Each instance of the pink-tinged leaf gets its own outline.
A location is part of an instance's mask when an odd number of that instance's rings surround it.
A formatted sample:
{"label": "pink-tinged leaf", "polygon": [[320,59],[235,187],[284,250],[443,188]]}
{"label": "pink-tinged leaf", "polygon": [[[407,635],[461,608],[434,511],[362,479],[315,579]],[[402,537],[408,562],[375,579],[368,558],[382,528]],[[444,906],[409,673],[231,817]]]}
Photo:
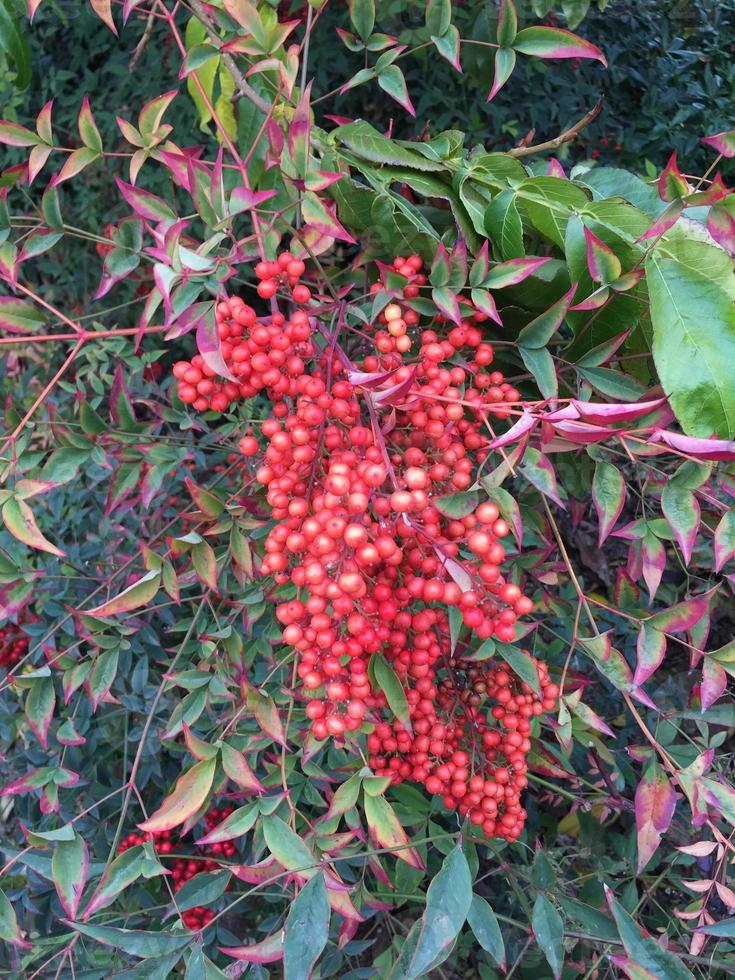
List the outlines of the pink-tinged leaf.
{"label": "pink-tinged leaf", "polygon": [[273,190],[259,191],[254,191],[243,186],[238,186],[231,192],[227,213],[231,216],[257,208],[263,203],[276,195],[277,191]]}
{"label": "pink-tinged leaf", "polygon": [[448,285],[451,273],[449,254],[443,242],[440,242],[435,251],[429,273],[429,281],[432,286],[437,287],[443,287]]}
{"label": "pink-tinged leaf", "polygon": [[552,423],[554,431],[565,440],[585,445],[604,441],[617,434],[617,430],[607,427],[596,426],[585,422],[571,421],[561,421]]}
{"label": "pink-tinged leaf", "polygon": [[649,617],[645,622],[655,629],[664,631],[668,633],[678,633],[690,631],[702,618],[707,612],[710,603],[713,590],[676,604],[668,609]]}
{"label": "pink-tinged leaf", "polygon": [[53,778],[55,770],[50,767],[31,769],[22,776],[6,785],[0,791],[0,797],[8,796],[20,795],[34,791],[43,787]]}
{"label": "pink-tinged leaf", "polygon": [[461,40],[458,29],[451,23],[443,35],[431,35],[431,39],[439,55],[445,59],[458,73],[462,74],[462,69],[460,59],[460,50]]}
{"label": "pink-tinged leaf", "polygon": [[637,659],[633,682],[635,686],[639,686],[646,682],[662,663],[666,650],[666,637],[664,633],[643,622],[637,640]]}
{"label": "pink-tinged leaf", "polygon": [[617,969],[621,971],[628,980],[659,980],[660,974],[651,972],[629,957],[622,954],[617,954],[610,957],[610,961],[614,964]]}
{"label": "pink-tinged leaf", "polygon": [[551,176],[561,179],[568,179],[565,171],[559,160],[553,157],[548,160],[546,175]]}
{"label": "pink-tinged leaf", "polygon": [[719,662],[710,657],[705,657],[702,666],[702,679],[700,687],[700,695],[702,711],[708,710],[724,693],[727,687],[728,677],[726,670]]}
{"label": "pink-tinged leaf", "polygon": [[355,240],[336,218],[336,203],[328,202],[312,192],[306,192],[303,197],[301,203],[302,216],[306,224],[320,233],[320,235],[334,238],[345,241],[351,244],[355,244]]}
{"label": "pink-tinged leaf", "polygon": [[657,430],[650,438],[650,442],[662,442],[671,448],[700,460],[723,461],[730,462],[735,460],[735,441],[716,439],[708,439],[692,437],[664,430]]}
{"label": "pink-tinged leaf", "polygon": [[112,16],[112,5],[111,0],[89,0],[90,5],[99,18],[106,24],[113,33],[117,36],[118,32]]}
{"label": "pink-tinged leaf", "polygon": [[30,949],[30,944],[23,939],[14,908],[2,889],[0,889],[0,940],[6,943],[21,949]]}
{"label": "pink-tinged leaf", "polygon": [[446,556],[437,545],[435,551],[440,561],[453,580],[463,592],[471,591],[473,583],[471,577],[466,570],[463,565],[453,558]]}
{"label": "pink-tinged leaf", "polygon": [[497,289],[519,284],[532,275],[542,266],[549,262],[551,258],[541,257],[525,257],[512,259],[502,262],[490,269],[481,285],[486,288]]}
{"label": "pink-tinged leaf", "polygon": [[0,296],[0,330],[15,333],[31,333],[41,327],[46,319],[45,314],[32,303],[12,296]]}
{"label": "pink-tinged leaf", "polygon": [[584,232],[586,247],[586,255],[588,270],[593,281],[600,283],[609,284],[620,277],[622,270],[621,262],[612,249],[585,227]]}
{"label": "pink-tinged leaf", "polygon": [[222,765],[226,774],[237,786],[247,791],[259,793],[263,791],[263,787],[248,764],[243,753],[233,748],[225,742],[221,746]]}
{"label": "pink-tinged leaf", "polygon": [[36,12],[41,4],[42,0],[27,0],[28,15],[31,22],[33,21]]}
{"label": "pink-tinged leaf", "polygon": [[432,301],[443,316],[458,325],[461,325],[462,320],[458,300],[454,292],[446,286],[436,287],[432,289]]}
{"label": "pink-tinged leaf", "polygon": [[66,553],[54,545],[43,536],[36,523],[35,517],[30,507],[24,500],[11,497],[3,504],[2,511],[3,522],[8,531],[18,540],[32,548],[47,552],[58,557],[64,557]]}
{"label": "pink-tinged leaf", "polygon": [[608,299],[610,292],[609,286],[603,285],[594,291],[582,301],[570,308],[575,311],[589,311],[598,309],[604,305]]}
{"label": "pink-tinged leaf", "polygon": [[725,564],[735,556],[735,510],[730,509],[726,512],[721,519],[715,531],[714,540],[715,571],[719,573]]}
{"label": "pink-tinged leaf", "polygon": [[511,46],[516,37],[517,33],[517,13],[513,0],[501,0],[498,19],[496,39],[499,46]]}
{"label": "pink-tinged leaf", "polygon": [[234,377],[229,370],[224,360],[221,350],[221,342],[212,307],[207,314],[199,319],[196,328],[196,342],[198,351],[207,366],[220,376],[237,383]]}
{"label": "pink-tinged leaf", "polygon": [[147,103],[140,111],[138,118],[138,127],[141,133],[146,136],[153,136],[157,131],[160,125],[165,112],[178,93],[178,89],[173,89],[155,98]]}
{"label": "pink-tinged leaf", "polygon": [[593,710],[587,705],[580,701],[580,702],[571,706],[573,713],[588,727],[600,732],[609,737],[615,737],[614,733],[604,720]]}
{"label": "pink-tinged leaf", "polygon": [[684,205],[680,198],[670,204],[656,220],[647,231],[642,234],[636,241],[638,243],[652,239],[658,238],[671,228],[677,222],[683,211]]}
{"label": "pink-tinged leaf", "polygon": [[409,839],[395,812],[388,802],[381,796],[373,796],[366,793],[364,797],[364,809],[369,831],[371,837],[378,846],[394,849],[394,855],[416,869],[423,869],[425,865],[418,851],[409,846]]}
{"label": "pink-tinged leaf", "polygon": [[67,718],[58,728],[56,732],[56,739],[60,744],[70,746],[76,746],[85,744],[86,740],[82,735],[77,732],[70,718]]}
{"label": "pink-tinged leaf", "polygon": [[160,569],[152,569],[118,595],[104,603],[90,610],[84,610],[86,614],[102,617],[107,617],[129,612],[134,609],[147,605],[157,594],[160,584],[161,574]]}
{"label": "pink-tinged leaf", "polygon": [[488,445],[488,449],[498,449],[515,442],[518,442],[538,425],[539,419],[524,410],[520,417],[507,432],[492,440]]}
{"label": "pink-tinged leaf", "polygon": [[470,269],[469,276],[469,283],[471,287],[479,287],[483,284],[490,270],[489,249],[489,241],[485,239]]}
{"label": "pink-tinged leaf", "polygon": [[656,760],[652,759],[645,771],[635,793],[635,810],[638,852],[637,871],[640,874],[658,848],[662,836],[668,828],[672,820],[677,799],[677,795],[666,773]]}
{"label": "pink-tinged leaf", "polygon": [[495,54],[494,71],[494,77],[492,86],[487,98],[488,102],[492,101],[497,93],[501,90],[513,73],[516,63],[516,52],[512,48],[506,47],[499,47]]}
{"label": "pink-tinged leaf", "polygon": [[283,951],[284,931],[280,931],[257,943],[245,946],[235,947],[219,947],[219,952],[238,960],[261,964],[273,963],[283,959]]}
{"label": "pink-tinged leaf", "polygon": [[589,422],[600,424],[611,424],[628,422],[644,416],[658,409],[666,403],[666,398],[663,397],[652,401],[623,404],[611,404],[576,401],[572,402],[580,417]]}
{"label": "pink-tinged leaf", "polygon": [[669,480],[662,493],[662,510],[672,530],[683,555],[685,564],[689,564],[699,528],[701,517],[700,505],[695,495],[692,491]]}
{"label": "pink-tinged leaf", "polygon": [[645,269],[633,270],[620,276],[620,277],[610,284],[610,288],[617,292],[625,292],[632,289],[642,280],[645,275]]}
{"label": "pink-tinged leaf", "polygon": [[33,147],[30,153],[28,161],[28,183],[31,184],[41,171],[52,151],[52,147],[40,144]]}
{"label": "pink-tinged leaf", "polygon": [[53,681],[50,676],[34,679],[31,687],[26,698],[25,707],[25,718],[32,731],[43,748],[47,748],[48,733],[54,710],[56,699]]}
{"label": "pink-tinged leaf", "polygon": [[671,202],[687,195],[691,190],[689,183],[682,175],[677,165],[677,155],[674,151],[669,159],[658,180],[658,192],[661,199],[667,202]]}
{"label": "pink-tinged leaf", "polygon": [[81,916],[83,921],[88,919],[98,911],[110,905],[120,893],[140,877],[145,859],[145,854],[142,847],[137,846],[128,849],[114,859],[102,875]]}
{"label": "pink-tinged leaf", "polygon": [[135,213],[148,220],[156,222],[165,221],[176,221],[176,216],[167,203],[157,196],[149,192],[116,178],[116,183],[119,191]]}
{"label": "pink-tinged leaf", "polygon": [[523,474],[541,493],[555,502],[561,508],[566,509],[566,506],[559,495],[555,471],[551,463],[547,457],[534,448],[528,447],[520,467]]}
{"label": "pink-tinged leaf", "polygon": [[338,181],[344,178],[346,174],[339,172],[332,172],[320,170],[308,172],[304,180],[304,186],[306,190],[318,193],[328,188]]}
{"label": "pink-tinged leaf", "polygon": [[396,371],[393,369],[391,370],[376,372],[362,372],[351,370],[347,372],[350,383],[358,387],[370,390],[375,390],[395,375]]}
{"label": "pink-tinged leaf", "polygon": [[82,103],[78,118],[78,127],[80,136],[84,145],[92,150],[97,154],[101,154],[103,150],[102,141],[92,113],[88,97],[85,96]]}
{"label": "pink-tinged leaf", "polygon": [[235,876],[246,883],[259,885],[279,876],[283,869],[282,865],[278,864],[273,856],[269,856],[268,858],[254,865],[237,865],[230,868]]}
{"label": "pink-tinged leaf", "polygon": [[723,156],[727,158],[735,157],[735,130],[730,130],[702,138],[700,141],[710,146]]}
{"label": "pink-tinged leaf", "polygon": [[726,251],[732,256],[735,256],[735,216],[727,207],[716,205],[711,208],[707,218],[707,228],[713,239]]}
{"label": "pink-tinged leaf", "polygon": [[635,691],[632,681],[632,672],[625,658],[617,649],[613,648],[609,630],[608,632],[588,638],[579,637],[579,643],[583,649],[593,660],[600,673],[618,690],[630,692],[637,696],[640,692]]}
{"label": "pink-tinged leaf", "polygon": [[10,145],[16,147],[23,147],[34,146],[40,142],[39,138],[36,134],[19,124],[5,121],[0,121],[0,144]]}
{"label": "pink-tinged leaf", "polygon": [[717,842],[713,841],[701,841],[690,845],[678,846],[675,849],[690,856],[700,857],[709,856],[718,846]]}
{"label": "pink-tinged leaf", "polygon": [[198,761],[190,770],[180,776],[172,793],[167,797],[159,808],[149,819],[138,825],[141,830],[153,833],[175,828],[196,814],[207,798],[213,782],[216,769],[216,759]]}
{"label": "pink-tinged leaf", "polygon": [[415,380],[415,369],[412,369],[406,378],[399,382],[387,388],[378,390],[372,397],[373,403],[390,406],[398,404],[404,400],[413,387]]}
{"label": "pink-tinged leaf", "polygon": [[310,146],[311,118],[311,111],[310,96],[312,83],[310,81],[301,94],[290,121],[287,134],[289,153],[298,176],[305,177],[308,171],[308,166]]}
{"label": "pink-tinged leaf", "polygon": [[513,47],[517,52],[546,59],[560,59],[577,58],[598,60],[607,68],[607,61],[601,50],[591,43],[564,29],[541,26],[533,26],[521,30],[517,35],[513,43]]}
{"label": "pink-tinged leaf", "polygon": [[500,326],[503,325],[493,296],[486,289],[478,288],[471,288],[471,300],[477,310],[483,313]]}
{"label": "pink-tinged leaf", "polygon": [[416,112],[409,95],[404,75],[398,66],[392,64],[380,71],[377,77],[379,87],[392,99],[404,109],[410,116],[415,117]]}
{"label": "pink-tinged leaf", "polygon": [[602,545],[612,530],[624,506],[626,498],[626,485],[623,477],[617,467],[610,463],[600,461],[596,465],[592,486],[592,497],[598,518],[598,546]]}
{"label": "pink-tinged leaf", "polygon": [[247,705],[264,734],[268,736],[282,746],[286,747],[285,735],[281,719],[277,708],[272,699],[264,696],[253,688],[248,688],[246,695]]}
{"label": "pink-tinged leaf", "polygon": [[98,159],[100,155],[93,149],[86,147],[82,147],[73,151],[67,159],[62,167],[60,172],[52,178],[52,186],[56,186],[61,183],[75,176],[92,163]]}
{"label": "pink-tinged leaf", "polygon": [[690,207],[711,205],[720,202],[729,195],[730,191],[725,185],[719,172],[707,187],[702,190],[693,192],[686,198],[685,207]]}
{"label": "pink-tinged leaf", "polygon": [[58,842],[53,855],[51,867],[52,878],[60,901],[66,915],[75,920],[89,870],[89,855],[87,846],[83,838],[76,834],[72,840]]}
{"label": "pink-tinged leaf", "polygon": [[666,556],[665,549],[661,541],[651,532],[647,532],[641,542],[642,574],[649,592],[650,602],[653,602],[660,583],[666,563]]}

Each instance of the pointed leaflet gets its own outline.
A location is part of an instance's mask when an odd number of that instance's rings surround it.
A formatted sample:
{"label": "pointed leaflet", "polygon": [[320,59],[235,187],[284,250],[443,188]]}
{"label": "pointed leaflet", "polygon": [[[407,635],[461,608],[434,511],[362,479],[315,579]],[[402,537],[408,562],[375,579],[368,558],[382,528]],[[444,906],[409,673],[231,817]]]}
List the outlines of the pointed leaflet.
{"label": "pointed leaflet", "polygon": [[487,98],[488,102],[492,100],[505,84],[512,74],[516,63],[516,53],[512,48],[504,47],[500,47],[496,52],[494,66],[494,77],[493,84]]}
{"label": "pointed leaflet", "polygon": [[666,651],[666,637],[664,633],[643,622],[637,640],[637,658],[633,681],[634,685],[639,686],[645,682],[656,670],[660,666]]}
{"label": "pointed leaflet", "polygon": [[563,919],[557,910],[543,894],[538,894],[532,911],[531,924],[535,939],[545,956],[556,980],[560,979],[564,956],[563,937]]}
{"label": "pointed leaflet", "polygon": [[553,467],[548,458],[536,449],[529,447],[525,453],[520,468],[524,476],[543,494],[555,502],[561,508],[566,509],[566,506],[559,495],[557,485],[556,475]]}
{"label": "pointed leaflet", "polygon": [[34,679],[26,699],[25,708],[25,716],[28,723],[44,750],[47,746],[49,725],[52,719],[56,700],[53,679],[49,676]]}
{"label": "pointed leaflet", "polygon": [[466,920],[472,901],[472,880],[467,860],[458,844],[445,859],[439,872],[432,880],[426,895],[426,903],[414,951],[402,980],[411,980],[424,976],[446,958]]}
{"label": "pointed leaflet", "polygon": [[620,277],[622,270],[621,262],[613,250],[592,233],[586,226],[584,232],[586,247],[586,254],[587,264],[590,276],[595,282],[608,284],[616,280]]}
{"label": "pointed leaflet", "polygon": [[243,754],[226,743],[222,743],[221,750],[222,765],[225,772],[230,779],[243,789],[262,793],[263,788],[248,764]]}
{"label": "pointed leaflet", "polygon": [[88,614],[101,617],[105,617],[127,612],[148,604],[154,598],[158,591],[161,577],[160,569],[152,569],[118,595],[97,607],[90,610],[83,610]]}
{"label": "pointed leaflet", "polygon": [[626,485],[623,477],[619,470],[611,463],[601,461],[596,464],[592,487],[592,497],[597,514],[599,527],[598,536],[598,545],[601,546],[612,530],[624,506],[626,498]]}
{"label": "pointed leaflet", "polygon": [[719,573],[724,566],[735,554],[735,510],[730,509],[723,516],[719,522],[715,531],[714,540],[715,571]]}
{"label": "pointed leaflet", "polygon": [[284,928],[283,952],[284,956],[284,980],[308,980],[312,975],[312,969],[325,947],[329,936],[330,908],[328,895],[323,874],[317,874],[304,886],[290,906]]}
{"label": "pointed leaflet", "polygon": [[532,275],[543,265],[549,262],[550,258],[529,256],[528,257],[512,259],[499,263],[489,270],[482,281],[477,284],[486,288],[497,289],[519,284]]}
{"label": "pointed leaflet", "polygon": [[691,189],[690,185],[681,173],[677,165],[677,155],[674,151],[669,159],[658,180],[658,193],[662,200],[668,202],[684,197],[690,193]]}
{"label": "pointed leaflet", "polygon": [[702,711],[706,711],[724,694],[727,687],[727,673],[725,668],[716,660],[711,657],[706,657],[702,665],[702,681],[700,687],[700,695]]}
{"label": "pointed leaflet", "polygon": [[109,905],[131,884],[141,876],[145,859],[143,847],[135,846],[125,851],[113,860],[103,874],[82,915],[82,920],[86,920],[101,909]]}
{"label": "pointed leaflet", "polygon": [[216,826],[203,837],[197,840],[198,845],[208,845],[239,838],[248,832],[255,824],[260,814],[257,803],[253,802],[237,809]]}
{"label": "pointed leaflet", "polygon": [[408,732],[412,734],[409,707],[405,691],[394,669],[380,654],[376,652],[371,659],[369,667],[373,674],[375,682],[385,696],[390,709]]}
{"label": "pointed leaflet", "polygon": [[577,288],[576,284],[548,309],[526,325],[518,335],[517,342],[521,345],[528,348],[537,348],[544,347],[562,324],[570,307]]}
{"label": "pointed leaflet", "polygon": [[16,539],[32,548],[38,549],[63,558],[67,554],[47,540],[42,534],[37,526],[32,510],[23,500],[11,497],[2,505],[2,517],[6,528]]}
{"label": "pointed leaflet", "polygon": [[263,964],[280,961],[283,957],[283,929],[275,933],[260,942],[245,946],[237,947],[219,947],[221,952],[236,959],[248,962]]}
{"label": "pointed leaflet", "polygon": [[662,836],[668,828],[673,817],[677,795],[666,773],[654,757],[644,772],[635,792],[635,813],[637,833],[637,846],[638,850],[637,873],[641,873],[658,848]]}
{"label": "pointed leaflet", "polygon": [[650,442],[662,442],[674,449],[695,457],[700,460],[715,461],[735,461],[735,441],[731,440],[689,437],[681,434],[658,429],[650,438]]}
{"label": "pointed leaflet", "polygon": [[391,849],[396,857],[416,868],[424,868],[424,863],[416,850],[409,846],[408,838],[394,811],[388,802],[381,796],[371,796],[365,793],[364,802],[365,815],[371,835],[379,846]]}
{"label": "pointed leaflet", "polygon": [[280,745],[286,746],[285,736],[283,726],[276,706],[272,699],[261,695],[256,689],[252,688],[247,691],[247,708],[252,712],[262,731]]}
{"label": "pointed leaflet", "polygon": [[167,797],[159,808],[149,819],[138,825],[141,830],[153,832],[172,829],[187,820],[195,814],[206,800],[212,785],[216,769],[216,759],[201,761],[179,777],[172,793]]}
{"label": "pointed leaflet", "polygon": [[707,219],[707,229],[714,240],[732,256],[735,255],[735,216],[729,207],[716,205],[711,207]]}
{"label": "pointed leaflet", "polygon": [[467,916],[467,921],[470,926],[475,937],[480,945],[495,961],[500,969],[505,973],[506,963],[506,957],[503,936],[494,911],[485,899],[474,893]]}
{"label": "pointed leaflet", "polygon": [[663,512],[673,531],[677,542],[682,551],[685,563],[689,564],[699,528],[701,515],[699,503],[695,495],[692,491],[669,480],[662,493],[662,506]]}
{"label": "pointed leaflet", "polygon": [[730,130],[702,138],[701,142],[713,147],[718,153],[727,158],[735,157],[735,130]]}
{"label": "pointed leaflet", "polygon": [[669,608],[650,617],[646,622],[653,628],[671,633],[686,632],[691,630],[706,615],[713,590],[680,602]]}
{"label": "pointed leaflet", "polygon": [[165,930],[151,931],[87,925],[67,920],[61,921],[77,932],[98,942],[107,945],[134,956],[147,959],[183,951],[194,939],[195,933],[183,930],[174,932]]}
{"label": "pointed leaflet", "polygon": [[0,938],[6,942],[19,947],[29,948],[29,944],[24,941],[21,934],[14,909],[4,892],[0,888]]}
{"label": "pointed leaflet", "polygon": [[626,953],[636,964],[649,971],[659,980],[693,980],[693,976],[674,954],[664,949],[652,938],[644,935],[641,929],[615,898],[611,890],[605,886],[607,902],[616,924]]}
{"label": "pointed leaflet", "polygon": [[305,877],[310,878],[316,874],[319,862],[312,851],[302,839],[282,820],[274,814],[267,814],[262,821],[262,829],[266,844],[270,852],[282,866],[291,871],[297,871]]}
{"label": "pointed leaflet", "polygon": [[666,564],[666,552],[663,544],[651,531],[647,531],[641,542],[642,574],[649,592],[650,601],[653,602],[661,580]]}
{"label": "pointed leaflet", "polygon": [[409,95],[404,75],[398,65],[390,65],[380,71],[377,78],[379,87],[392,99],[397,103],[410,115],[415,117],[416,112]]}
{"label": "pointed leaflet", "polygon": [[94,151],[98,155],[102,153],[103,149],[101,138],[92,113],[88,97],[85,95],[78,119],[78,127],[80,136],[85,146]]}
{"label": "pointed leaflet", "polygon": [[304,178],[308,172],[310,141],[311,115],[310,96],[312,82],[309,82],[299,99],[288,127],[288,148],[296,173],[299,177]]}
{"label": "pointed leaflet", "polygon": [[517,52],[542,58],[559,59],[575,58],[599,60],[606,67],[607,62],[601,50],[589,42],[568,31],[558,28],[536,26],[523,29],[516,36],[512,46]]}

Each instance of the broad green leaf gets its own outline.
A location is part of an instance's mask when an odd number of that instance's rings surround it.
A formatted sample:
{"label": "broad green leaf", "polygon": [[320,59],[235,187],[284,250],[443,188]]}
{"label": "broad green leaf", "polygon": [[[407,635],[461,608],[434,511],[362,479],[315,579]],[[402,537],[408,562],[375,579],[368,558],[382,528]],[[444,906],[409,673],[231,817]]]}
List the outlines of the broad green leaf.
{"label": "broad green leaf", "polygon": [[289,870],[297,870],[306,877],[312,877],[315,873],[319,862],[312,851],[296,833],[282,820],[274,814],[270,814],[263,817],[262,824],[263,833],[267,847],[279,863]]}
{"label": "broad green leaf", "polygon": [[504,659],[512,669],[537,695],[541,695],[541,690],[538,672],[534,660],[530,654],[518,647],[498,641],[494,641],[497,653]]}
{"label": "broad green leaf", "polygon": [[309,980],[315,964],[326,945],[329,933],[330,911],[329,899],[323,876],[320,872],[306,883],[290,906],[284,929],[283,957],[284,969],[284,980]]}
{"label": "broad green leaf", "polygon": [[156,595],[160,585],[161,573],[159,569],[152,569],[143,576],[116,596],[102,604],[89,610],[84,610],[87,614],[100,617],[105,617],[127,612],[148,604]]}
{"label": "broad green leaf", "polygon": [[363,120],[337,127],[330,135],[364,159],[375,163],[406,167],[416,170],[437,172],[444,169],[443,164],[430,160],[418,153],[408,150],[382,134],[368,123]]}
{"label": "broad green leaf", "polygon": [[524,256],[523,233],[522,224],[516,201],[515,192],[511,190],[504,190],[495,197],[487,208],[485,215],[485,228],[491,242],[500,258],[505,260]]}
{"label": "broad green leaf", "polygon": [[174,953],[179,950],[183,951],[192,941],[195,934],[187,931],[167,931],[163,930],[153,931],[120,929],[111,927],[88,925],[65,920],[67,925],[83,935],[95,941],[118,949],[133,956],[146,959]]}
{"label": "broad green leaf", "polygon": [[380,653],[375,653],[371,659],[370,663],[376,684],[384,693],[389,707],[396,717],[403,725],[410,734],[412,730],[409,708],[405,691],[392,665],[388,663]]}
{"label": "broad green leaf", "polygon": [[506,958],[504,941],[498,921],[493,910],[487,901],[474,893],[467,916],[467,920],[478,942],[485,951],[489,953],[502,971],[506,969]]}
{"label": "broad green leaf", "polygon": [[531,923],[535,939],[545,956],[556,980],[560,979],[564,956],[563,937],[563,921],[561,915],[546,897],[542,894],[538,894],[533,909]]}
{"label": "broad green leaf", "polygon": [[[735,438],[735,392],[730,365],[735,362],[735,307],[727,291],[716,281],[678,260],[666,257],[665,248],[659,247],[647,260],[646,266],[654,334],[653,355],[658,373],[671,405],[686,434],[708,438],[713,435],[729,439]],[[706,254],[711,247],[700,243]]]}
{"label": "broad green leaf", "polygon": [[247,833],[255,824],[259,814],[257,803],[251,803],[237,809],[196,842],[201,845],[208,845],[238,838]]}
{"label": "broad green leaf", "polygon": [[0,889],[0,939],[13,945],[22,946],[29,945],[23,941],[18,924],[16,915],[12,905],[2,889]]}
{"label": "broad green leaf", "polygon": [[635,963],[647,970],[660,980],[693,980],[692,974],[672,952],[664,949],[652,938],[644,935],[641,929],[610,891],[606,888],[607,901],[616,923],[625,951]]}
{"label": "broad green leaf", "polygon": [[187,880],[176,893],[176,908],[181,911],[186,911],[196,906],[209,906],[219,898],[224,893],[233,874],[228,869],[212,872],[202,872]]}
{"label": "broad green leaf", "polygon": [[543,398],[551,399],[558,396],[558,385],[556,372],[553,359],[547,348],[530,348],[519,344],[518,349],[524,364],[537,383],[539,391]]}
{"label": "broad green leaf", "polygon": [[89,858],[87,845],[81,836],[75,834],[71,840],[57,842],[52,861],[52,876],[58,896],[66,914],[71,918],[75,919],[89,870]]}
{"label": "broad green leaf", "polygon": [[137,846],[128,849],[116,857],[103,874],[82,915],[82,920],[87,920],[98,911],[112,903],[118,895],[141,876],[145,859],[143,847]]}

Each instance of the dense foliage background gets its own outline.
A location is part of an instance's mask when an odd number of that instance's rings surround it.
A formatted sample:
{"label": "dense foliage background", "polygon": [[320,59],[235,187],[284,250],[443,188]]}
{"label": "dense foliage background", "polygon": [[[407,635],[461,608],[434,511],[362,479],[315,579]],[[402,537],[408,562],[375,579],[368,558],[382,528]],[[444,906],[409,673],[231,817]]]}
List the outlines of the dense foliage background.
{"label": "dense foliage background", "polygon": [[[731,384],[733,200],[712,178],[732,182],[735,141],[701,142],[732,125],[734,2],[519,2],[519,26],[571,27],[608,58],[521,57],[511,78],[490,102],[499,11],[495,4],[380,0],[375,29],[408,49],[399,57],[416,116],[403,111],[400,86],[371,82],[338,92],[367,57],[340,44],[336,30],[360,32],[371,2],[223,4],[213,27],[225,39],[252,35],[233,13],[259,9],[259,25],[296,21],[288,41],[275,37],[263,72],[247,75],[257,96],[275,104],[267,116],[245,98],[235,102],[225,61],[194,61],[206,38],[198,5],[126,4],[80,3],[45,1],[32,20],[15,0],[0,0],[2,118],[30,129],[51,99],[54,155],[32,183],[23,169],[30,146],[3,129],[0,231],[3,528],[0,532],[0,932],[4,975],[34,977],[482,977],[720,977],[735,972],[732,577],[735,548],[735,407]],[[414,305],[423,326],[445,331],[456,310],[498,309],[482,328],[519,400],[493,421],[492,453],[473,473],[473,488],[444,501],[447,520],[493,500],[509,525],[507,573],[536,602],[514,645],[479,638],[452,617],[451,656],[529,671],[529,652],[547,665],[564,698],[533,730],[524,832],[517,843],[488,838],[417,781],[391,786],[371,772],[364,735],[315,740],[274,605],[292,599],[296,589],[257,573],[273,520],[240,441],[274,411],[263,392],[216,414],[182,404],[173,365],[219,347],[198,304],[236,293],[268,319],[268,298],[257,291],[258,221],[266,223],[264,252],[301,249],[322,332],[344,315],[355,333],[377,326],[389,300],[412,308],[393,258],[415,252],[429,277]],[[150,131],[162,148],[131,178],[131,143],[118,118],[135,123],[146,104],[175,89]],[[449,10],[462,42],[462,75],[435,50],[426,21]],[[551,152],[525,153],[577,123],[604,96],[600,115]],[[51,181],[81,141],[94,156],[73,180]],[[378,711],[404,710],[398,679],[388,666]],[[176,167],[202,149],[199,184]],[[155,842],[137,830],[153,814],[163,814]],[[232,832],[197,844],[234,810]],[[189,51],[189,79],[183,82],[177,37]],[[219,200],[216,159],[222,149],[226,166]],[[116,285],[98,292],[103,266]],[[334,127],[364,119],[374,130]],[[260,55],[234,50],[246,68]],[[99,19],[110,10],[120,38]],[[175,214],[189,224],[171,233]]]}

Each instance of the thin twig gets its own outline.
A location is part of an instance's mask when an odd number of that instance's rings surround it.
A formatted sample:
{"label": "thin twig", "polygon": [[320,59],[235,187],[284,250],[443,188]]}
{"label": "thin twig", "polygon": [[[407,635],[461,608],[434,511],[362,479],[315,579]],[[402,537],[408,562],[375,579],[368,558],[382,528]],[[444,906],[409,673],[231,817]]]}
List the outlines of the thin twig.
{"label": "thin twig", "polygon": [[578,134],[598,117],[604,105],[604,97],[601,97],[593,108],[571,127],[554,138],[543,143],[527,146],[516,147],[506,151],[507,155],[518,158],[556,149],[563,144],[576,138]]}

